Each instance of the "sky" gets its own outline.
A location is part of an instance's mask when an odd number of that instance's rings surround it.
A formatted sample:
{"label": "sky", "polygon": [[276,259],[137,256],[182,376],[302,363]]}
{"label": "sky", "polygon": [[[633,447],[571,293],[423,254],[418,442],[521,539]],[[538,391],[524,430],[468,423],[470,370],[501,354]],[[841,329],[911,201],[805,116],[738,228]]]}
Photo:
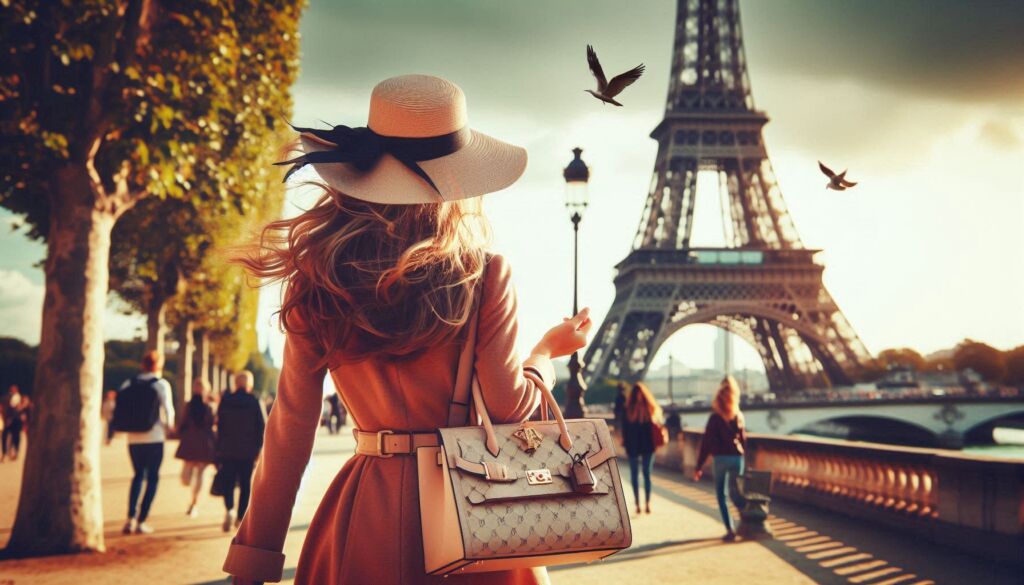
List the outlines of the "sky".
{"label": "sky", "polygon": [[[770,116],[764,139],[789,210],[805,245],[823,250],[825,284],[870,351],[909,346],[927,354],[971,337],[1004,349],[1024,344],[1024,49],[1024,6],[1021,2],[922,0],[845,2],[838,0],[740,1],[746,53],[756,107]],[[590,204],[580,228],[580,297],[600,321],[614,297],[613,266],[628,253],[650,182],[657,145],[647,136],[664,115],[676,3],[653,0],[626,5],[617,1],[467,0],[383,2],[311,0],[302,24],[302,72],[295,88],[295,123],[365,125],[369,93],[376,82],[394,75],[420,72],[449,78],[465,89],[472,127],[529,149],[530,162],[522,179],[510,189],[484,198],[495,235],[493,248],[511,262],[520,304],[520,349],[525,350],[571,309],[571,225],[565,212],[562,170],[578,145],[591,169]],[[37,342],[42,291],[41,244],[26,242],[22,233],[0,227],[0,332]],[[582,91],[594,87],[584,56],[587,43],[594,45],[609,76],[645,62],[646,74],[619,97],[625,108],[606,107]],[[656,367],[669,353],[692,368],[712,365],[714,329],[695,325],[676,333],[655,359]],[[715,190],[698,189],[695,245],[717,245],[722,239]],[[267,290],[260,319],[261,338],[277,356],[284,340],[271,324],[277,291]],[[816,160],[848,172],[860,185],[842,194],[826,190]],[[140,319],[121,315],[111,307],[107,336],[127,338],[142,330]],[[735,345],[737,366],[761,367],[753,349],[740,340]],[[295,191],[285,213],[295,213],[305,196]]]}

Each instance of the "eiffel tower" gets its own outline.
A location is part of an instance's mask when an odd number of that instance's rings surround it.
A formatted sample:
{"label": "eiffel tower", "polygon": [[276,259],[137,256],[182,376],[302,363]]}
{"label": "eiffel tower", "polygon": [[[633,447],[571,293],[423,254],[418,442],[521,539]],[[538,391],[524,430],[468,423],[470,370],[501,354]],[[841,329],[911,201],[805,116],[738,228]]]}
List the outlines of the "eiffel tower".
{"label": "eiffel tower", "polygon": [[[746,63],[737,0],[678,0],[672,67],[664,119],[650,134],[659,144],[651,187],[630,254],[617,265],[615,300],[585,356],[584,375],[590,384],[603,380],[642,380],[658,348],[675,332],[688,325],[700,323],[720,326],[750,342],[761,356],[772,392],[851,384],[859,379],[872,358],[822,283],[823,265],[814,258],[819,251],[805,248],[787,211],[762,139],[762,129],[769,117],[754,107]],[[691,247],[698,171],[716,172],[727,248]]]}

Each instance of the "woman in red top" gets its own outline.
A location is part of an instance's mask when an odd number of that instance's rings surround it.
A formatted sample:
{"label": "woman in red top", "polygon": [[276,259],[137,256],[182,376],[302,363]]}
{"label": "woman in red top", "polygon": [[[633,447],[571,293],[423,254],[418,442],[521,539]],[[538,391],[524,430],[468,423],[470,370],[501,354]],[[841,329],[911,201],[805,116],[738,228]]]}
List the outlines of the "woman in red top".
{"label": "woman in red top", "polygon": [[716,493],[720,512],[727,531],[724,540],[732,542],[736,538],[733,521],[727,503],[727,491],[736,507],[741,510],[746,502],[738,491],[737,480],[744,470],[744,456],[746,445],[746,438],[743,418],[739,403],[740,390],[733,376],[726,376],[722,381],[712,403],[713,412],[708,419],[701,445],[694,477],[695,481],[699,481],[702,475],[704,465],[709,455],[713,457],[713,468]]}

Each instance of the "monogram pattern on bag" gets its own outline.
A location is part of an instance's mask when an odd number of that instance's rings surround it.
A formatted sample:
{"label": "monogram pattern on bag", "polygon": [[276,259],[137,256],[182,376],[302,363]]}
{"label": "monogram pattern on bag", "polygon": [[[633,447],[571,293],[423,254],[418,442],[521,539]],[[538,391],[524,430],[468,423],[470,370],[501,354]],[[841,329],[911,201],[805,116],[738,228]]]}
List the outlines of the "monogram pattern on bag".
{"label": "monogram pattern on bag", "polygon": [[[461,495],[456,498],[464,526],[466,552],[469,558],[512,555],[535,555],[574,549],[613,548],[625,545],[627,533],[621,515],[620,492],[615,490],[611,474],[615,469],[611,460],[593,469],[598,486],[607,486],[607,493],[586,495],[574,493],[568,479],[558,474],[558,469],[570,463],[570,456],[558,444],[557,426],[541,424],[537,427],[546,438],[533,454],[523,451],[512,434],[517,428],[512,425],[495,426],[500,453],[496,458],[487,453],[482,433],[456,433],[457,448],[464,459],[476,462],[494,461],[505,465],[521,479],[528,469],[548,468],[552,471],[554,484],[541,491],[524,490],[524,497],[528,498],[530,493],[546,493],[546,497],[509,501],[470,503],[469,498],[474,492],[485,497],[491,484],[484,477],[453,471]],[[594,423],[572,421],[568,425],[573,444],[572,453],[596,453],[601,445]]]}

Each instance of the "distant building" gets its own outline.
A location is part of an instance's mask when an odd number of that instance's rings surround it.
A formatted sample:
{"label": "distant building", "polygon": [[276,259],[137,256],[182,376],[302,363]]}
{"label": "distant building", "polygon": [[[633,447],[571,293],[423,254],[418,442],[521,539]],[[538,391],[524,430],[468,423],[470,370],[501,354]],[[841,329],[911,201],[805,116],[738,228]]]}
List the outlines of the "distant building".
{"label": "distant building", "polygon": [[726,329],[718,328],[714,349],[714,369],[720,372],[724,375],[733,373],[734,368],[733,361],[733,337]]}
{"label": "distant building", "polygon": [[262,356],[264,360],[267,367],[273,368],[277,367],[275,363],[270,350],[269,342],[262,353]]}

